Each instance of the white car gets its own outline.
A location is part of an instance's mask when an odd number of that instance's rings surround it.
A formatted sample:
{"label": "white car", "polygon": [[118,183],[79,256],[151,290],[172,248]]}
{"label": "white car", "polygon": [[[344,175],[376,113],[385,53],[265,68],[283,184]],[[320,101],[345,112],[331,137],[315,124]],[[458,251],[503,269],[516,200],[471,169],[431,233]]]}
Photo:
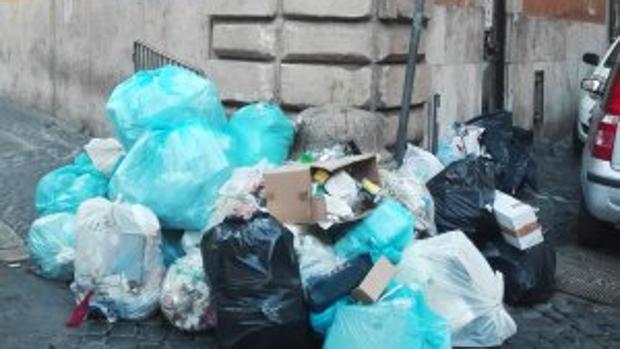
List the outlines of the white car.
{"label": "white car", "polygon": [[[602,59],[597,54],[591,53],[586,53],[583,57],[583,61],[588,64],[595,66],[593,73],[589,79],[595,79],[600,81],[604,86],[616,61],[620,48],[620,36],[612,43]],[[600,100],[595,98],[587,91],[581,90],[578,114],[575,127],[574,138],[576,150],[580,151],[588,136],[590,126],[591,112],[593,108]]]}

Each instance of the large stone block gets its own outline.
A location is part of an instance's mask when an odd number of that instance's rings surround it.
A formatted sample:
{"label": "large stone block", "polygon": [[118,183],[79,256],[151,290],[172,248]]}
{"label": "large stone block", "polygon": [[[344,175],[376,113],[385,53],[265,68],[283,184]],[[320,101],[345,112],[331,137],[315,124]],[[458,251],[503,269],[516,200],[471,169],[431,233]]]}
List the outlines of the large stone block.
{"label": "large stone block", "polygon": [[[389,65],[379,67],[379,82],[378,86],[379,92],[379,101],[378,106],[382,108],[388,108],[397,107],[401,105],[405,76],[406,66],[402,65]],[[412,104],[416,104],[424,102],[431,96],[432,79],[431,70],[427,64],[417,64],[416,75],[414,83],[414,90],[412,94]]]}
{"label": "large stone block", "polygon": [[[383,20],[390,20],[411,19],[413,12],[413,0],[378,0],[378,10],[379,18]],[[432,9],[436,0],[426,0],[425,5],[424,13],[425,17],[430,17],[432,13]]]}
{"label": "large stone block", "polygon": [[274,55],[276,43],[276,39],[275,26],[271,23],[253,23],[249,24],[243,23],[236,23],[232,24],[226,23],[216,23],[213,28],[213,40],[212,47],[213,51],[218,57],[271,59]]}
{"label": "large stone block", "polygon": [[288,105],[307,106],[327,104],[335,104],[359,106],[365,106],[370,103],[371,97],[372,71],[369,67],[352,70],[342,67],[317,65],[295,64],[282,64],[282,83],[281,90],[283,102]]}
{"label": "large stone block", "polygon": [[284,11],[285,15],[310,17],[344,18],[349,19],[370,17],[372,10],[372,0],[349,0],[345,1],[341,0],[284,0]]}
{"label": "large stone block", "polygon": [[[377,61],[382,62],[405,62],[408,55],[411,26],[406,24],[381,24],[378,30],[376,44],[377,44],[378,54]],[[418,52],[418,54],[424,54],[426,50],[427,40],[427,31],[425,30],[422,34]]]}
{"label": "large stone block", "polygon": [[311,108],[305,110],[299,114],[298,118],[301,122],[301,126],[297,134],[293,155],[294,159],[306,151],[316,151],[339,144],[344,144],[353,141],[363,153],[381,153],[385,145],[383,134],[385,127],[383,118],[379,115],[366,111],[348,107],[329,105]]}
{"label": "large stone block", "polygon": [[425,50],[427,63],[434,64],[477,63],[483,61],[484,43],[484,13],[482,8],[474,7],[435,6],[433,17],[428,26]]}
{"label": "large stone block", "polygon": [[207,62],[207,68],[206,72],[209,78],[218,86],[222,100],[230,102],[250,102],[260,100],[266,100],[274,98],[275,82],[275,77],[273,64],[254,62],[231,61],[221,60],[212,60]]}
{"label": "large stone block", "polygon": [[248,17],[271,17],[275,15],[277,10],[277,0],[209,0],[206,5],[207,14],[217,16]]}
{"label": "large stone block", "polygon": [[567,39],[569,22],[563,21],[540,18],[529,18],[524,16],[514,15],[511,19],[507,21],[507,41],[506,45],[507,51],[506,55],[508,62],[522,63],[529,61],[543,62],[562,61],[566,59],[567,55],[568,37]]}
{"label": "large stone block", "polygon": [[366,23],[318,23],[296,22],[285,22],[283,30],[283,51],[284,61],[303,60],[334,62],[371,62],[372,46],[371,25]]}

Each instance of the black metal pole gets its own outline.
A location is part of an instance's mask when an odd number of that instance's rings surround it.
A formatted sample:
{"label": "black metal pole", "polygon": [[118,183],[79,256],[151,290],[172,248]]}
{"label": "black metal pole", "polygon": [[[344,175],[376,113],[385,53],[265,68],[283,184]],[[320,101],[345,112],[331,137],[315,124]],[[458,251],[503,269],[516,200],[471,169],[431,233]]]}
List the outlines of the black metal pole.
{"label": "black metal pole", "polygon": [[411,106],[411,101],[413,90],[416,71],[417,56],[421,34],[423,27],[424,4],[424,0],[414,0],[412,19],[412,28],[410,38],[405,80],[404,86],[397,134],[396,149],[396,158],[399,165],[401,165],[406,151],[409,117]]}

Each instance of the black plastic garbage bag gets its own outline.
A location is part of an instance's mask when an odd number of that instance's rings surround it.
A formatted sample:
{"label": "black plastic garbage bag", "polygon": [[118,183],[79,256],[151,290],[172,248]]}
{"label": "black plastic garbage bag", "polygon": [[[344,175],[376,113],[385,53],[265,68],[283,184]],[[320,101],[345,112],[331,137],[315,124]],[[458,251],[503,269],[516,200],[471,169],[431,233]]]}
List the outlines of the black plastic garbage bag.
{"label": "black plastic garbage bag", "polygon": [[202,241],[201,247],[206,275],[212,288],[217,317],[216,338],[220,348],[308,348],[311,344],[307,310],[305,308],[298,262],[293,246],[293,234],[268,214],[260,213],[247,221],[240,218],[229,218],[206,233]]}
{"label": "black plastic garbage bag", "polygon": [[513,305],[529,305],[545,302],[551,298],[554,292],[555,286],[556,256],[554,248],[548,243],[544,242],[525,251],[521,251],[501,240],[497,240],[487,244],[482,250],[483,254],[493,269],[503,274],[505,285],[505,292],[504,299],[506,303]]}
{"label": "black plastic garbage bag", "polygon": [[498,189],[504,192],[514,195],[526,185],[535,190],[537,189],[537,165],[533,155],[533,151],[532,147],[534,138],[532,132],[521,128],[512,126],[512,113],[504,111],[498,113],[483,115],[475,118],[467,122],[467,124],[482,127],[486,130],[482,136],[480,142],[485,148],[486,152],[490,154],[494,162],[498,163],[497,181]]}
{"label": "black plastic garbage bag", "polygon": [[328,275],[310,280],[307,292],[308,302],[313,312],[322,312],[337,301],[350,294],[352,290],[358,286],[367,275],[374,265],[369,254],[362,254],[351,259],[345,262],[334,271]]}
{"label": "black plastic garbage bag", "polygon": [[495,219],[489,208],[492,208],[495,198],[495,184],[496,166],[492,161],[479,157],[471,157],[452,163],[443,171],[428,182],[427,186],[433,197],[435,204],[435,221],[439,233],[443,233],[456,230],[461,230],[477,245],[493,239],[499,235],[499,229]]}

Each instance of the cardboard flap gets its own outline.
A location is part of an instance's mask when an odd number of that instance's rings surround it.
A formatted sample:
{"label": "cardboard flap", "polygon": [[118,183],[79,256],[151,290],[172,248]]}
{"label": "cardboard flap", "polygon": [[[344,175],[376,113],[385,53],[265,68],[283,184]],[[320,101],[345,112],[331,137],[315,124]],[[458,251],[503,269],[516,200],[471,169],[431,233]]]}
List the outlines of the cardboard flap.
{"label": "cardboard flap", "polygon": [[313,208],[311,194],[311,177],[307,166],[288,166],[276,170],[265,172],[264,177],[267,202],[267,207],[272,215],[282,222],[301,223],[313,223]]}

